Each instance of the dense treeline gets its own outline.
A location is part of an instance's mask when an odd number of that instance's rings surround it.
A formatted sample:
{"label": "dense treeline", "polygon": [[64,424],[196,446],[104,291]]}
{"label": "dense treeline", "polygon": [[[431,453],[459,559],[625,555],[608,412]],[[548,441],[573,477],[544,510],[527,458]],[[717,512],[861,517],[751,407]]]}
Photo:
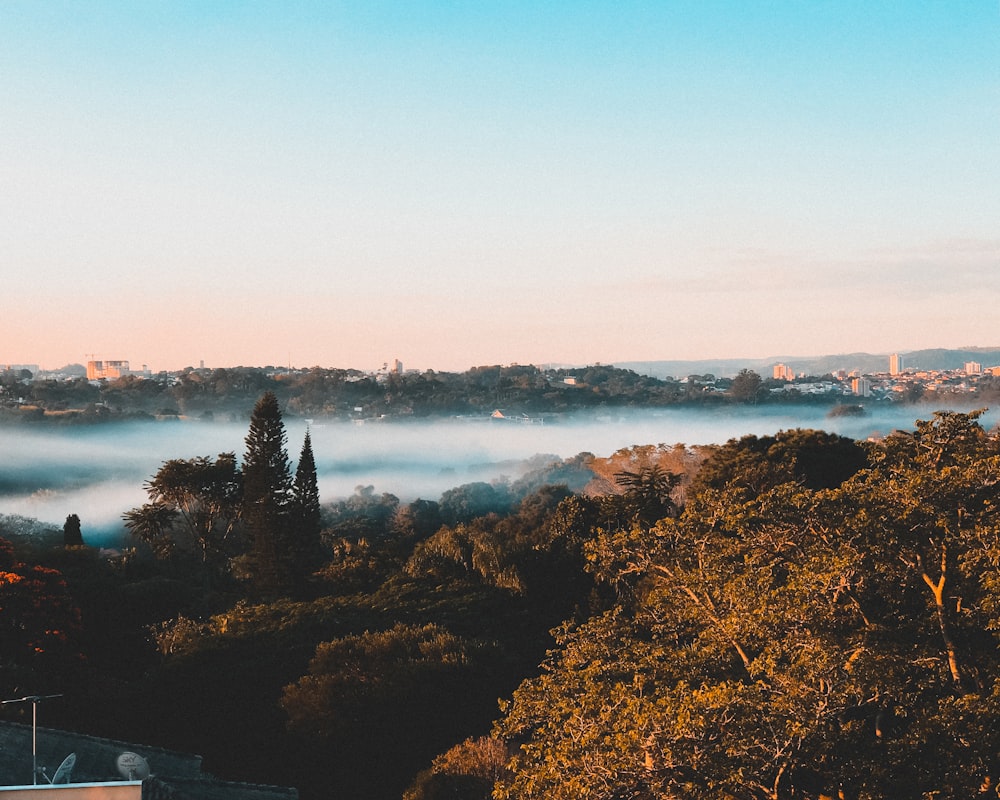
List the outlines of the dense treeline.
{"label": "dense treeline", "polygon": [[[304,417],[375,417],[384,415],[422,417],[444,414],[484,414],[501,407],[514,413],[539,414],[612,405],[662,406],[709,396],[706,388],[716,389],[716,380],[691,385],[657,379],[608,366],[553,370],[516,365],[476,367],[464,373],[433,372],[373,375],[353,370],[317,368],[291,371],[262,368],[191,369],[144,379],[133,376],[93,383],[83,379],[27,381],[10,377],[0,383],[0,396],[13,409],[13,399],[20,401],[20,416],[26,420],[59,413],[78,423],[125,416],[228,416],[245,420],[255,401],[265,390],[276,394],[288,414]],[[720,390],[730,382],[718,381]],[[6,417],[16,417],[9,409]]]}
{"label": "dense treeline", "polygon": [[[250,368],[191,369],[144,378],[130,376],[111,381],[89,382],[82,378],[67,380],[30,380],[15,372],[0,373],[0,422],[94,423],[112,420],[180,416],[246,420],[260,394],[273,392],[288,415],[306,418],[369,418],[380,417],[423,418],[441,415],[484,415],[501,408],[506,414],[533,416],[612,407],[665,407],[683,405],[755,404],[773,402],[807,403],[834,406],[845,401],[843,391],[833,390],[826,394],[799,393],[794,386],[762,377],[749,369],[730,379],[707,375],[661,380],[629,370],[600,365],[568,369],[544,369],[533,366],[479,366],[462,373],[439,372],[370,374],[342,369],[281,370],[272,367]],[[925,390],[915,383],[910,392],[895,399],[913,402],[928,400],[949,403],[942,386],[925,396]],[[982,403],[1000,395],[1000,379],[982,377],[976,393]],[[787,390],[773,395],[769,390],[782,387]]]}
{"label": "dense treeline", "polygon": [[979,413],[943,412],[878,442],[861,443],[814,430],[750,436],[715,447],[640,445],[601,459],[585,454],[566,461],[544,461],[517,483],[472,483],[408,504],[364,486],[346,500],[316,507],[308,438],[293,471],[273,394],[258,398],[245,453],[166,463],[147,485],[150,500],[132,519],[161,522],[157,530],[135,524],[136,549],[113,558],[76,543],[87,521],[69,519],[61,537],[13,536],[27,521],[0,518],[0,532],[15,543],[0,552],[0,683],[4,692],[64,692],[65,700],[46,706],[46,723],[203,754],[208,771],[236,779],[294,785],[309,798],[636,798],[962,798],[997,795],[1000,753],[1000,436],[979,426]]}
{"label": "dense treeline", "polygon": [[946,413],[868,448],[868,464],[836,482],[825,464],[815,464],[827,478],[793,473],[797,458],[777,448],[732,447],[724,469],[703,469],[691,487],[683,514],[616,531],[602,529],[587,545],[589,571],[599,580],[616,588],[617,601],[605,612],[562,627],[541,675],[523,682],[494,730],[497,738],[517,745],[509,776],[498,784],[497,798],[786,798],[801,797],[900,798],[997,796],[1000,678],[998,612],[1000,439],[981,430],[974,415]]}

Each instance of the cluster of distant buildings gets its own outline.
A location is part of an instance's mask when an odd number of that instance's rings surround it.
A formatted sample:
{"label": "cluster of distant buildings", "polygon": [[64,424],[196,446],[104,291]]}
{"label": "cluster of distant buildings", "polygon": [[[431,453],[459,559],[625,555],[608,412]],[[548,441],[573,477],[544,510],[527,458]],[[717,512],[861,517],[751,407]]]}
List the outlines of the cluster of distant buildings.
{"label": "cluster of distant buildings", "polygon": [[147,365],[143,364],[141,370],[132,371],[128,360],[89,360],[86,366],[87,380],[113,380],[132,375],[140,377],[150,377],[150,372]]}
{"label": "cluster of distant buildings", "polygon": [[[88,381],[115,380],[129,376],[148,378],[153,376],[147,364],[142,365],[140,369],[132,369],[128,360],[89,360],[86,364],[86,377]],[[35,377],[42,371],[38,364],[26,364],[0,363],[0,373],[10,371],[15,372],[28,371]],[[387,362],[374,374],[378,376],[386,376],[392,374],[400,375],[404,373],[403,364],[398,358],[391,363]],[[205,363],[201,361],[198,369],[205,370]]]}
{"label": "cluster of distant buildings", "polygon": [[[89,360],[86,365],[86,378],[91,381],[104,380],[115,380],[126,376],[151,377],[152,374],[147,365],[143,364],[140,370],[131,369],[129,360]],[[0,372],[10,371],[15,372],[28,371],[34,376],[42,372],[38,364],[6,364],[0,363]]]}
{"label": "cluster of distant buildings", "polygon": [[[975,392],[980,379],[1000,377],[1000,366],[984,367],[981,362],[967,361],[962,369],[940,370],[927,370],[906,367],[902,354],[894,353],[888,357],[887,371],[881,372],[863,372],[859,370],[836,370],[821,379],[797,372],[788,363],[773,364],[771,378],[783,384],[770,389],[775,394],[794,392],[812,395],[838,395],[897,399],[921,391]],[[116,380],[130,376],[149,378],[153,375],[145,363],[138,369],[132,369],[128,360],[92,360],[86,362],[86,378],[90,381]],[[403,363],[398,359],[394,359],[372,373],[358,373],[347,380],[360,380],[367,376],[382,382],[394,375],[404,375]],[[41,371],[36,364],[0,364],[0,371],[27,371],[36,377]],[[576,384],[576,377],[563,377],[562,382],[568,385]],[[71,377],[49,373],[49,377]],[[691,376],[681,382],[688,382],[697,376]],[[199,369],[205,370],[204,362],[200,362]]]}
{"label": "cluster of distant buildings", "polygon": [[832,374],[833,381],[817,381],[803,382],[804,375],[798,375],[787,365],[782,363],[774,364],[772,372],[772,379],[786,382],[785,386],[773,388],[772,392],[779,393],[793,389],[801,393],[816,394],[830,394],[838,390],[860,397],[905,395],[916,387],[922,390],[967,392],[975,390],[975,385],[981,376],[1000,377],[1000,365],[984,368],[981,363],[973,361],[966,362],[962,370],[919,370],[907,369],[901,354],[895,353],[889,356],[887,373],[861,374],[857,371],[840,370]]}

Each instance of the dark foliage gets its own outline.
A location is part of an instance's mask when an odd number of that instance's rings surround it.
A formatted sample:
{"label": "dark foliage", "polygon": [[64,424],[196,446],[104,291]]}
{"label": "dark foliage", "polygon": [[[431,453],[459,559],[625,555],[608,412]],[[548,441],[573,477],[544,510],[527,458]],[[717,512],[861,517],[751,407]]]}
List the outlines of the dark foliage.
{"label": "dark foliage", "polygon": [[[524,484],[469,484],[407,505],[364,486],[348,499],[321,509],[326,558],[307,592],[263,583],[207,582],[184,560],[127,552],[111,557],[84,546],[64,547],[58,530],[0,547],[0,628],[5,686],[68,693],[48,722],[96,734],[203,754],[205,769],[224,778],[298,786],[303,800],[331,797],[481,800],[492,793],[508,798],[800,798],[827,794],[874,798],[970,797],[998,778],[1000,565],[1000,439],[979,427],[977,414],[943,414],[868,446],[812,430],[743,438],[711,450],[680,504],[681,471],[698,462],[685,447],[632,448],[604,461],[605,492],[586,496],[542,476],[582,477],[587,461],[543,463]],[[264,395],[246,441],[251,476],[235,470],[243,519],[248,515],[246,480],[262,506],[276,510],[276,576],[293,576],[289,522],[315,503],[315,465],[307,437],[294,479],[290,476],[277,397]],[[474,375],[483,394],[534,387],[535,373],[485,368]],[[165,494],[171,474],[202,475],[217,462],[178,463],[153,480]],[[212,374],[219,391],[242,393],[240,374]],[[201,486],[183,512],[201,520],[208,492]],[[617,373],[596,369],[586,380],[608,384]],[[171,499],[177,515],[189,497],[182,492]],[[28,521],[1,520],[28,531]]]}
{"label": "dark foliage", "polygon": [[292,486],[289,532],[286,544],[293,584],[303,581],[319,567],[323,558],[323,549],[321,541],[322,520],[315,459],[313,454],[310,433],[306,431]]}
{"label": "dark foliage", "polygon": [[[765,382],[750,369],[730,379],[694,375],[681,380],[656,378],[607,365],[572,368],[545,369],[529,365],[477,366],[463,373],[438,372],[369,374],[350,369],[318,368],[292,370],[269,367],[237,367],[222,369],[190,369],[146,377],[128,376],[94,385],[83,379],[14,381],[8,388],[0,384],[0,423],[92,424],[114,420],[192,417],[237,421],[249,418],[262,393],[274,394],[288,414],[304,418],[424,418],[446,415],[487,416],[499,408],[506,419],[495,424],[513,424],[511,420],[612,407],[659,408],[681,405],[757,404],[772,401]],[[836,404],[843,401],[842,392],[820,397],[791,391],[774,400],[780,402]],[[983,379],[983,396],[997,394],[987,378]],[[909,400],[920,400],[920,391]]]}
{"label": "dark foliage", "polygon": [[83,546],[84,542],[82,535],[81,524],[79,516],[75,514],[70,514],[67,517],[63,527],[63,544],[68,547]]}
{"label": "dark foliage", "polygon": [[255,406],[251,417],[243,464],[242,516],[248,541],[248,549],[245,565],[246,571],[256,590],[265,596],[279,594],[288,590],[293,581],[286,546],[288,534],[292,488],[292,480],[286,448],[286,435],[277,398],[272,392],[265,392]]}

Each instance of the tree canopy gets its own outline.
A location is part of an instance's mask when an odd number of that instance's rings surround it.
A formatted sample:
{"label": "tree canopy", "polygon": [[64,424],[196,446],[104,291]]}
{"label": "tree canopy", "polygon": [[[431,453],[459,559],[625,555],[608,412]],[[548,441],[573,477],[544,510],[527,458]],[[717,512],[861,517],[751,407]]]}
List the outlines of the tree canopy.
{"label": "tree canopy", "polygon": [[214,461],[206,457],[166,461],[145,486],[150,502],[124,514],[125,525],[134,536],[148,544],[157,555],[164,558],[193,560],[199,563],[208,575],[218,575],[228,570],[228,560],[240,551],[238,526],[241,516],[242,478],[234,453],[221,453]]}
{"label": "tree canopy", "polygon": [[[31,691],[59,691],[77,681],[71,724],[94,732],[204,753],[221,773],[264,782],[295,782],[305,800],[338,794],[414,800],[568,798],[595,800],[819,800],[944,800],[997,795],[1000,762],[1000,433],[983,429],[981,412],[939,412],[879,441],[861,443],[813,430],[744,437],[714,447],[639,445],[600,459],[586,453],[565,461],[542,455],[529,475],[514,482],[471,483],[411,504],[369,485],[340,500],[319,505],[315,457],[307,435],[293,476],[287,457],[279,402],[264,395],[251,426],[243,468],[233,455],[167,461],[146,485],[149,502],[126,517],[137,541],[150,546],[113,555],[65,542],[58,529],[36,530],[20,517],[0,520],[15,545],[0,544],[0,679]],[[483,393],[533,384],[533,373],[482,370]],[[271,550],[256,551],[260,529],[249,526],[253,503],[269,510]],[[258,568],[261,555],[274,555],[273,571],[247,571],[252,583],[223,580],[235,562]],[[295,547],[315,540],[320,524],[317,571]],[[239,376],[218,374],[215,381],[235,392]],[[615,374],[596,370],[588,379],[608,383]],[[218,565],[212,581],[192,566]]]}
{"label": "tree canopy", "polygon": [[509,781],[498,784],[499,798],[785,798],[822,796],[856,798],[968,798],[997,785],[1000,769],[1000,656],[996,632],[1000,627],[1000,509],[998,440],[980,427],[973,414],[939,413],[909,434],[898,434],[871,446],[871,465],[832,487],[811,489],[792,475],[747,493],[736,474],[678,517],[601,534],[588,546],[591,568],[601,579],[629,589],[608,612],[561,628],[541,675],[523,682],[497,725],[496,735],[519,744]]}

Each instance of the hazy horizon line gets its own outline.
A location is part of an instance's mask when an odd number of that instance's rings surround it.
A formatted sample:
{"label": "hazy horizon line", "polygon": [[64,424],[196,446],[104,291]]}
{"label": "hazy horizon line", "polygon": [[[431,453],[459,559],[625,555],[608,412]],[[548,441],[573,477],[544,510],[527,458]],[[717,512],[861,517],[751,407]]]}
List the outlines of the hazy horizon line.
{"label": "hazy horizon line", "polygon": [[[848,351],[793,355],[788,353],[763,356],[708,356],[696,358],[659,357],[655,358],[625,358],[608,361],[600,360],[578,362],[572,361],[535,361],[523,362],[516,360],[471,364],[463,369],[445,369],[428,366],[406,370],[406,362],[399,358],[405,371],[428,372],[464,372],[481,367],[504,366],[533,366],[538,368],[567,369],[628,364],[731,362],[761,363],[794,360],[811,360],[842,357],[887,357],[895,353],[905,356],[925,352],[1000,352],[1000,346],[967,345],[960,347],[928,347],[912,349],[897,349],[883,352],[859,351]],[[171,372],[200,369],[264,369],[268,368],[297,370],[318,368],[323,369],[340,369],[371,373],[389,369],[390,362],[383,362],[383,366],[375,368],[313,364],[303,365],[270,363],[262,364],[230,363],[209,365],[199,358],[198,365],[188,364],[181,367],[150,369],[147,361],[137,361],[152,373]],[[12,367],[36,366],[40,372],[57,372],[73,367],[86,368],[86,362],[68,361],[60,367],[45,367],[39,362],[16,362],[1,362]],[[93,361],[127,361],[133,371],[138,371],[130,358],[94,358]]]}

